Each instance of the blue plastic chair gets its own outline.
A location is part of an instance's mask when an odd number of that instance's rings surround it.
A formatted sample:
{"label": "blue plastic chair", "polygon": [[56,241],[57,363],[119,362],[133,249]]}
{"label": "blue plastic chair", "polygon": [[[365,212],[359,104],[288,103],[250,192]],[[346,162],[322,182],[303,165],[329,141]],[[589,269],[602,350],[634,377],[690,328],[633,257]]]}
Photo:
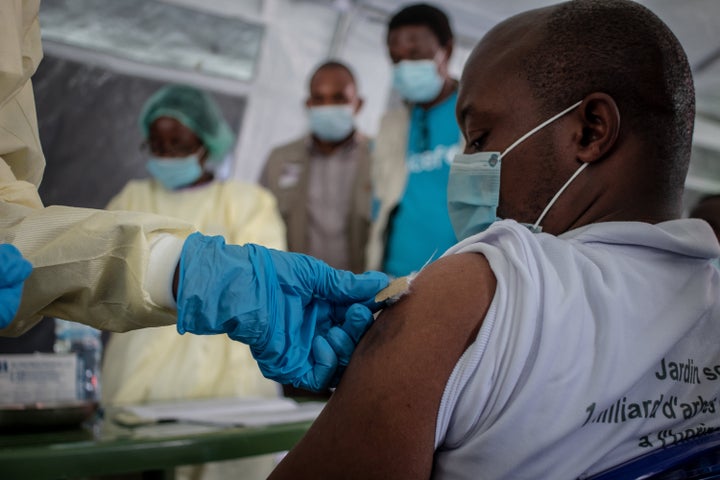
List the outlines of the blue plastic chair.
{"label": "blue plastic chair", "polygon": [[656,450],[595,475],[587,480],[703,480],[720,479],[720,431],[694,438],[669,447]]}

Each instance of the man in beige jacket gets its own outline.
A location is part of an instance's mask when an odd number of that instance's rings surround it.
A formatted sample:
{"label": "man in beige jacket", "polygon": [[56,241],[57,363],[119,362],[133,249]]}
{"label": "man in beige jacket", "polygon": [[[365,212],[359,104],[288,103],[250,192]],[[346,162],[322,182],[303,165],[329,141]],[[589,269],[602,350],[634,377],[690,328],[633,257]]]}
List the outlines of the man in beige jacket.
{"label": "man in beige jacket", "polygon": [[334,268],[362,272],[365,267],[365,250],[369,231],[371,196],[369,140],[355,129],[355,117],[363,102],[358,93],[354,76],[347,66],[339,62],[331,61],[323,64],[315,70],[309,83],[309,96],[306,102],[310,127],[310,133],[288,144],[278,147],[271,152],[261,178],[261,183],[272,191],[278,200],[279,208],[287,226],[287,243],[290,251],[310,254],[325,261]]}

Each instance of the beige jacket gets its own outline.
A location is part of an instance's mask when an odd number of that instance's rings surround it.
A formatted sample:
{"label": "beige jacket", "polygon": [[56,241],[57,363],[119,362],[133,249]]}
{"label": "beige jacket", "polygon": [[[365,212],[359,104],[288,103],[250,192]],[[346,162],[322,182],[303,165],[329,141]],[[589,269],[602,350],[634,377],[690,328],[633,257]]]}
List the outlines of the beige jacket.
{"label": "beige jacket", "polygon": [[[308,149],[308,137],[304,137],[285,145],[272,150],[262,173],[260,183],[275,194],[280,212],[286,223],[288,250],[303,253],[308,251],[307,228],[308,222],[307,213],[310,153]],[[370,141],[358,133],[355,138],[359,150],[357,170],[352,195],[351,207],[348,213],[348,256],[352,271],[358,273],[364,271],[365,263],[365,250],[368,237],[370,222],[371,196],[370,172],[371,168],[370,151]],[[299,178],[291,185],[283,185],[281,179],[291,169]]]}
{"label": "beige jacket", "polygon": [[19,310],[14,320],[0,335],[18,335],[29,329],[44,315],[74,320],[104,329],[122,331],[141,327],[175,324],[176,313],[153,303],[143,285],[147,273],[150,243],[160,234],[168,233],[182,239],[194,230],[191,225],[164,217],[145,214],[53,206],[44,208],[37,191],[46,163],[40,145],[33,94],[30,79],[42,57],[38,18],[39,0],[1,0],[0,5],[0,140],[0,243],[13,243],[33,265],[33,271],[25,284]]}
{"label": "beige jacket", "polygon": [[406,160],[409,123],[409,109],[403,106],[388,111],[381,120],[379,131],[374,148],[371,178],[373,193],[373,220],[370,231],[366,252],[366,270],[381,270],[388,233],[387,229],[390,216],[400,200],[405,189],[407,178]]}

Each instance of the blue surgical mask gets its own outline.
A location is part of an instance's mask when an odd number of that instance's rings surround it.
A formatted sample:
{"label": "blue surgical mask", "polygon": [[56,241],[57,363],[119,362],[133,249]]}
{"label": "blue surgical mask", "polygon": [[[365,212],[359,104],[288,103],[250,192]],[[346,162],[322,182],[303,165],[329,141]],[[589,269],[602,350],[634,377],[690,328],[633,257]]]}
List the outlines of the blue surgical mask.
{"label": "blue surgical mask", "polygon": [[393,68],[393,87],[403,98],[413,103],[422,103],[429,102],[437,98],[441,91],[444,82],[437,70],[436,63],[432,60],[405,60],[396,64]]}
{"label": "blue surgical mask", "polygon": [[150,174],[164,186],[167,190],[172,190],[192,184],[201,177],[203,171],[200,165],[200,158],[204,150],[202,148],[200,151],[185,157],[174,158],[150,156],[147,163],[146,167]]}
{"label": "blue surgical mask", "polygon": [[354,128],[354,107],[349,104],[339,105],[316,106],[308,108],[308,115],[311,131],[319,140],[330,142],[337,142],[346,138],[350,135]]}
{"label": "blue surgical mask", "polygon": [[[529,137],[551,123],[578,107],[583,102],[578,102],[547,120],[520,137],[503,152],[480,152],[472,154],[457,154],[450,169],[447,194],[450,220],[458,240],[462,240],[485,230],[494,222],[500,220],[497,215],[500,187],[500,178],[502,159],[511,151]],[[588,164],[584,163],[559,190],[543,211],[535,223],[527,226],[533,232],[542,231],[540,224],[551,207],[562,193]]]}

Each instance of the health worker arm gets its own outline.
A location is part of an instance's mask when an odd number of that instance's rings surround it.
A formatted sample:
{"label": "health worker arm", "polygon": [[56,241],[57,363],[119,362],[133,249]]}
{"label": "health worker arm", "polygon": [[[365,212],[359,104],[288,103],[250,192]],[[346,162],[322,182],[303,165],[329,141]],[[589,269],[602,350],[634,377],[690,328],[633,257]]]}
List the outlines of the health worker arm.
{"label": "health worker arm", "polygon": [[442,395],[453,368],[464,351],[475,339],[494,294],[495,278],[484,256],[472,253],[448,256],[426,267],[411,284],[410,292],[382,313],[361,341],[338,387],[320,415],[303,438],[283,460],[272,474],[270,479],[325,478],[361,479],[370,478],[415,479],[430,478],[433,462],[436,420]]}
{"label": "health worker arm", "polygon": [[19,335],[33,326],[43,315],[60,317],[89,324],[99,328],[120,331],[134,328],[175,323],[174,311],[160,306],[152,300],[145,287],[149,260],[150,245],[161,235],[176,237],[179,245],[193,230],[180,222],[156,216],[55,206],[44,208],[37,191],[44,170],[44,159],[39,139],[33,94],[30,79],[42,57],[38,18],[39,0],[5,0],[0,3],[0,80],[0,243],[13,243],[34,267],[24,286],[22,299],[16,316],[8,327],[0,331],[0,335]]}
{"label": "health worker arm", "polygon": [[[26,281],[20,306],[13,322],[0,333],[9,336],[19,335],[33,326],[42,315],[63,318],[88,324],[97,328],[114,331],[123,331],[144,327],[174,324],[176,320],[175,311],[154,301],[147,289],[150,248],[155,238],[162,236],[174,237],[181,246],[184,237],[193,232],[192,228],[176,220],[158,216],[125,212],[114,212],[55,206],[44,208],[33,208],[5,201],[0,190],[0,242],[9,242],[16,246],[33,265],[33,271]],[[0,171],[5,164],[0,161]],[[6,175],[0,181],[8,180]]]}

